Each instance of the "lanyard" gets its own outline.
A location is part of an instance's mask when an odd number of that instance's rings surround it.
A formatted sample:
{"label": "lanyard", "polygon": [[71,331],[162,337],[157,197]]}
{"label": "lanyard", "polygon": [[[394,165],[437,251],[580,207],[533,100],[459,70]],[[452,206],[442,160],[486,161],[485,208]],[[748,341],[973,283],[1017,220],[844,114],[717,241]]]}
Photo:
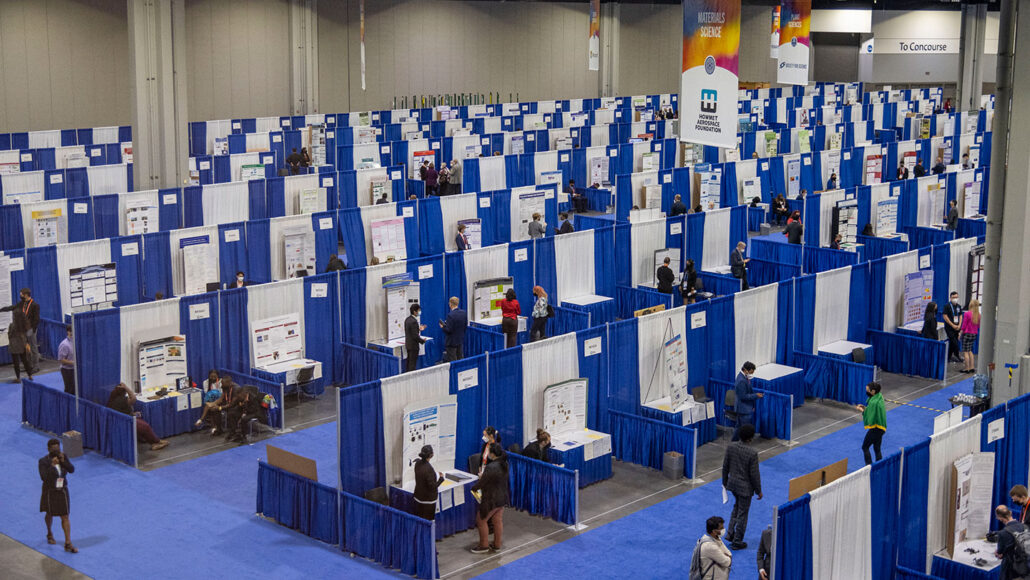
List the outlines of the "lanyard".
{"label": "lanyard", "polygon": [[28,313],[30,308],[33,303],[33,299],[30,298],[27,302],[25,302],[23,307],[22,310],[23,314],[26,318],[28,317]]}

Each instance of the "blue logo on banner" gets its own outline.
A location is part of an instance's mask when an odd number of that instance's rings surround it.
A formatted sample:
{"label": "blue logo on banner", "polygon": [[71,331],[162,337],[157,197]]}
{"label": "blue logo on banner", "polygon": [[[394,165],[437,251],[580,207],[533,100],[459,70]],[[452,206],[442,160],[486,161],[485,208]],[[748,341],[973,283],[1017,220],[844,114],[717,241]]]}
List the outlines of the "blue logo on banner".
{"label": "blue logo on banner", "polygon": [[795,37],[791,39],[791,45],[792,47],[796,47],[797,43],[797,38]]}
{"label": "blue logo on banner", "polygon": [[710,89],[702,89],[700,97],[700,108],[702,112],[715,114],[717,111],[717,91]]}
{"label": "blue logo on banner", "polygon": [[714,74],[716,68],[716,64],[715,60],[713,56],[710,55],[706,57],[704,65],[706,73],[710,75]]}

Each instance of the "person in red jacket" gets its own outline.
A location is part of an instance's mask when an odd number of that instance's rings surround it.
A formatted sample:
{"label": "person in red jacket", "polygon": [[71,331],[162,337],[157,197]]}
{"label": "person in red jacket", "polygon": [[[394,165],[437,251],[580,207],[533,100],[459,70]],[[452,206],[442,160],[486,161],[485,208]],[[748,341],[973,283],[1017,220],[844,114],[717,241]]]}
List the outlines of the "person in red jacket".
{"label": "person in red jacket", "polygon": [[502,319],[501,328],[506,337],[506,348],[517,346],[518,317],[521,313],[520,306],[515,293],[514,289],[508,289],[505,295],[505,298],[499,301],[502,313]]}

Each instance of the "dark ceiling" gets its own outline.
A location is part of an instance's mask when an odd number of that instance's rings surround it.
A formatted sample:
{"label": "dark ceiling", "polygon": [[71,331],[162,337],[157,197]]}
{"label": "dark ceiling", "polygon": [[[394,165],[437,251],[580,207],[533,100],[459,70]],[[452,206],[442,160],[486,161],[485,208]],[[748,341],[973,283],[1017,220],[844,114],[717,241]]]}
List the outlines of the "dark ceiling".
{"label": "dark ceiling", "polygon": [[[874,8],[884,10],[914,10],[921,9],[944,10],[959,10],[961,3],[938,0],[812,0],[813,7],[822,9],[835,8],[841,9],[848,8]],[[612,3],[631,4],[680,4],[682,0],[600,0],[604,4]],[[743,5],[763,5],[774,6],[780,3],[775,0],[744,0]],[[967,4],[984,3],[989,5],[989,10],[998,10],[998,0],[964,1]],[[567,3],[572,2],[586,3],[590,0],[507,0],[512,1],[561,2]],[[476,0],[497,2],[506,0]]]}

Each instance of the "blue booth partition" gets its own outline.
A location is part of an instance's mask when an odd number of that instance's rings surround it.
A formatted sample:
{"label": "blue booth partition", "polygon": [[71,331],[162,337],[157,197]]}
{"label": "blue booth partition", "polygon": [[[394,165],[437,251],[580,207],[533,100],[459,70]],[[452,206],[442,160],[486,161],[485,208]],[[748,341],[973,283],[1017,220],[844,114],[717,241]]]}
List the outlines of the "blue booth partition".
{"label": "blue booth partition", "polygon": [[390,568],[398,569],[401,573],[424,579],[434,579],[437,575],[437,567],[434,522],[340,491],[341,532],[341,549],[370,559]]}
{"label": "blue booth partition", "polygon": [[[755,388],[755,392],[762,392],[765,396],[755,402],[755,423],[756,433],[767,438],[775,438],[789,441],[792,437],[792,414],[795,403],[793,396]],[[731,382],[711,378],[706,389],[706,393],[715,403],[716,418],[717,424],[729,427],[735,426],[725,418],[725,398],[727,391],[733,390],[734,386]]]}
{"label": "blue booth partition", "polygon": [[561,523],[572,525],[578,522],[578,473],[572,470],[517,454],[511,452],[508,456],[509,470],[509,491],[511,507],[532,514],[555,520]]}
{"label": "blue booth partition", "polygon": [[337,364],[342,365],[337,375],[341,377],[341,385],[358,385],[401,373],[401,359],[388,353],[362,347],[343,342],[340,346],[340,355],[337,359]]}
{"label": "blue booth partition", "polygon": [[619,318],[625,319],[632,318],[637,310],[663,305],[668,309],[673,308],[673,295],[660,293],[655,290],[640,287],[634,288],[623,286],[616,286],[616,312]]}
{"label": "blue booth partition", "polygon": [[874,380],[875,367],[830,357],[799,352],[794,352],[794,365],[804,369],[805,396],[833,400],[851,404],[864,404],[866,399],[865,386]]}
{"label": "blue booth partition", "polygon": [[885,371],[934,379],[943,380],[945,374],[948,345],[947,341],[932,340],[920,337],[869,329],[867,336],[873,350],[873,363]]}
{"label": "blue booth partition", "polygon": [[340,528],[339,513],[339,491],[332,487],[286,471],[259,460],[256,502],[256,513],[272,520],[279,524],[321,541],[334,545],[338,545]]}
{"label": "blue booth partition", "polygon": [[696,459],[697,431],[691,427],[679,426],[615,410],[609,410],[612,444],[612,455],[622,461],[638,464],[662,471],[665,452],[674,451],[684,454],[684,477],[693,479],[696,475]]}

